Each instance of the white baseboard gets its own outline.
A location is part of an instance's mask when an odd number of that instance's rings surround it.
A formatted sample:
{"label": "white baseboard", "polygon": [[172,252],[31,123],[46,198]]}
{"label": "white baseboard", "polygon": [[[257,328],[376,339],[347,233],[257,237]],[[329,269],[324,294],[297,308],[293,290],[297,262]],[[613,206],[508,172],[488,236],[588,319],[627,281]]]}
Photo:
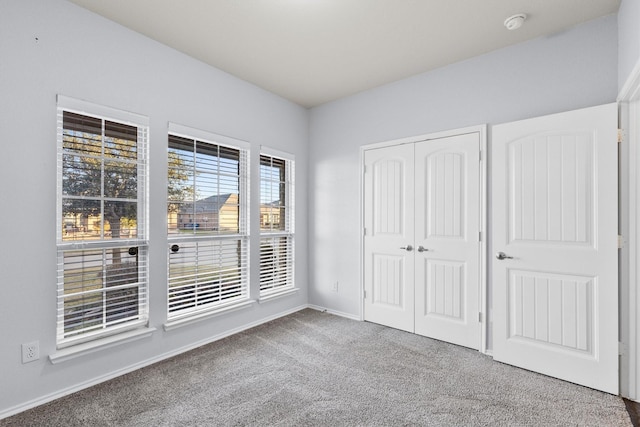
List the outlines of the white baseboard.
{"label": "white baseboard", "polygon": [[255,321],[196,342],[180,348],[157,356],[101,376],[55,392],[7,409],[0,412],[0,420],[71,394],[115,378],[172,357],[238,333],[246,330],[310,307],[305,304],[256,321]]}
{"label": "white baseboard", "polygon": [[318,311],[324,312],[353,320],[359,321],[363,321],[360,317],[360,316],[335,310],[329,309],[315,305],[311,304],[308,304],[307,307]]}

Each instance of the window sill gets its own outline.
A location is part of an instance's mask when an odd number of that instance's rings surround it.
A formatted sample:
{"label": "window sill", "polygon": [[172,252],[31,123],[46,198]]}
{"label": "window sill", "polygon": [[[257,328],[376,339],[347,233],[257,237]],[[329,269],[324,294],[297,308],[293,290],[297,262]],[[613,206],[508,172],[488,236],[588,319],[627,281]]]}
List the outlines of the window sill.
{"label": "window sill", "polygon": [[247,300],[219,308],[192,315],[185,315],[185,317],[167,321],[163,326],[165,331],[169,331],[177,328],[195,323],[213,317],[252,306],[256,302],[253,300]]}
{"label": "window sill", "polygon": [[49,356],[51,363],[56,364],[64,362],[102,350],[141,339],[150,337],[157,329],[146,327],[114,335],[80,344],[59,350]]}
{"label": "window sill", "polygon": [[260,297],[258,301],[261,304],[278,298],[283,297],[297,293],[300,289],[298,288],[290,288],[285,290],[277,291],[261,296]]}

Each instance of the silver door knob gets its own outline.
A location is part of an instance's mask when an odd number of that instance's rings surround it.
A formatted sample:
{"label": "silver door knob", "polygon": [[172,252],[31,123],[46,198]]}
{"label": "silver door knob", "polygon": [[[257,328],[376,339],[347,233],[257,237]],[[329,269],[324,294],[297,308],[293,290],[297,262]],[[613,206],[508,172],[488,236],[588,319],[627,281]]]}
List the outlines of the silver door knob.
{"label": "silver door knob", "polygon": [[418,252],[424,252],[429,250],[430,249],[424,248],[421,244],[417,249]]}
{"label": "silver door knob", "polygon": [[405,250],[409,252],[413,250],[413,247],[410,245],[405,246],[407,247],[401,247],[399,248]]}
{"label": "silver door knob", "polygon": [[499,260],[509,259],[513,259],[513,257],[511,256],[506,255],[504,252],[497,252],[496,254],[496,258]]}

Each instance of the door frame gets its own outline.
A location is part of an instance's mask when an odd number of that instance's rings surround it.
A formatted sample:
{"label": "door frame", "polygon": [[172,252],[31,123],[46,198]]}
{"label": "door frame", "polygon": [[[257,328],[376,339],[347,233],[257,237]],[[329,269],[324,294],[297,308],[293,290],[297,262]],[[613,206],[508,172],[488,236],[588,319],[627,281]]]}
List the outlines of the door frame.
{"label": "door frame", "polygon": [[487,124],[442,131],[363,145],[360,149],[359,193],[360,203],[359,221],[360,229],[360,264],[359,268],[360,282],[359,290],[360,306],[359,320],[364,321],[364,290],[365,286],[364,279],[364,185],[364,159],[365,151],[380,148],[405,144],[410,144],[432,140],[475,133],[479,135],[480,151],[480,213],[480,230],[481,236],[479,256],[479,279],[478,283],[480,300],[478,305],[481,311],[480,318],[481,327],[480,348],[480,353],[487,353],[488,338],[488,332],[491,327],[491,319],[489,314],[487,287],[487,244],[488,240],[487,217],[487,165],[488,161],[487,148]]}
{"label": "door frame", "polygon": [[623,134],[622,142],[619,146],[620,159],[619,164],[620,178],[619,208],[620,216],[619,221],[620,227],[619,234],[623,236],[619,267],[620,325],[620,395],[635,401],[640,401],[640,364],[638,360],[640,356],[640,293],[637,284],[640,274],[640,195],[640,61],[638,61],[619,92],[617,99],[619,106],[619,126]]}

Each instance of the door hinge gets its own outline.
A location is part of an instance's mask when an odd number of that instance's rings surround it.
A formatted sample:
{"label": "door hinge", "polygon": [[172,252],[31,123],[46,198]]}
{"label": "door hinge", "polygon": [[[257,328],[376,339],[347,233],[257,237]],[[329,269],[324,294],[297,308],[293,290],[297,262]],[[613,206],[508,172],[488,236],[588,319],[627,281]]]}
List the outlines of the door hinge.
{"label": "door hinge", "polygon": [[364,166],[363,164],[363,174],[365,174],[367,169],[365,164]]}
{"label": "door hinge", "polygon": [[367,232],[366,226],[364,229],[363,227],[363,236],[366,236]]}
{"label": "door hinge", "polygon": [[482,242],[482,232],[479,232],[478,234],[479,242]]}
{"label": "door hinge", "polygon": [[366,301],[366,297],[367,293],[365,289],[363,292],[363,297]]}
{"label": "door hinge", "polygon": [[482,161],[482,151],[480,151],[479,154],[479,161]]}
{"label": "door hinge", "polygon": [[618,353],[620,356],[625,355],[627,351],[626,346],[624,343],[620,342],[618,344]]}
{"label": "door hinge", "polygon": [[618,143],[622,143],[624,138],[624,133],[622,129],[618,129],[617,134],[617,141]]}
{"label": "door hinge", "polygon": [[618,245],[618,249],[622,249],[624,246],[624,239],[622,235],[618,235],[617,244]]}
{"label": "door hinge", "polygon": [[483,319],[482,312],[479,312],[478,315],[478,322],[481,323],[482,323]]}

